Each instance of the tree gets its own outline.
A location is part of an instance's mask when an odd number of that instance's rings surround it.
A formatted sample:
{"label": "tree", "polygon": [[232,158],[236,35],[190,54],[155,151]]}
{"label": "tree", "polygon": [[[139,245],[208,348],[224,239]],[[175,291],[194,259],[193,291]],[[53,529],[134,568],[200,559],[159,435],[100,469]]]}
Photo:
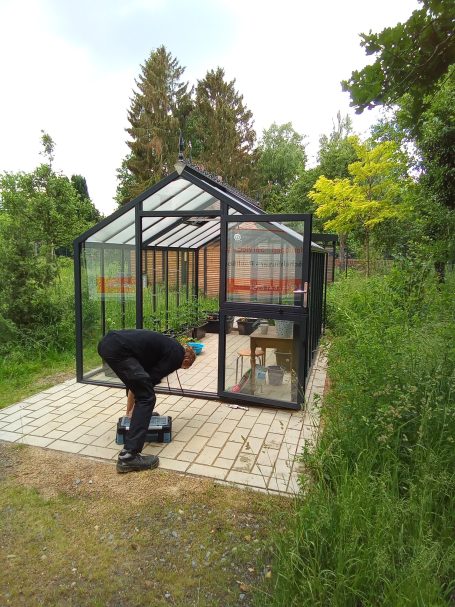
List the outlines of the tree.
{"label": "tree", "polygon": [[357,153],[350,137],[353,133],[352,126],[352,122],[348,114],[342,119],[340,111],[337,114],[337,124],[333,126],[332,132],[328,136],[323,134],[320,138],[319,143],[318,161],[321,174],[330,179],[348,177],[349,173],[348,166],[357,159]]}
{"label": "tree", "polygon": [[303,136],[295,131],[290,122],[282,125],[272,124],[268,129],[264,130],[263,135],[258,147],[259,158],[257,164],[258,179],[260,186],[260,198],[266,210],[278,212],[287,208],[286,199],[290,187],[304,169],[307,158],[303,141]]}
{"label": "tree", "polygon": [[81,219],[91,224],[98,222],[101,218],[101,214],[94,205],[90,198],[85,177],[78,175],[71,175],[71,182],[79,197],[78,214]]}
{"label": "tree", "polygon": [[[420,170],[421,170],[420,184],[422,192],[416,206],[423,220],[423,236],[429,243],[428,249],[434,260],[435,268],[440,280],[444,280],[444,271],[446,260],[455,260],[455,80],[449,80],[442,83],[428,104],[428,108],[422,115],[420,134],[416,144],[421,156]],[[452,75],[455,75],[455,69],[452,69]]]}
{"label": "tree", "polygon": [[256,135],[253,129],[252,113],[244,106],[243,97],[235,90],[235,79],[229,82],[225,81],[225,72],[221,67],[208,72],[203,80],[199,81],[196,88],[196,96],[194,109],[188,121],[187,138],[192,144],[192,155],[195,161],[201,164],[207,170],[221,177],[231,185],[248,191],[252,168],[253,150]]}
{"label": "tree", "polygon": [[[316,182],[321,175],[321,168],[318,166],[301,171],[298,177],[291,185],[287,199],[287,208],[290,213],[314,213],[316,207],[315,206],[314,201],[309,198],[309,194],[313,188]],[[317,218],[313,218],[313,228],[316,230],[323,229],[320,221],[318,222]]]}
{"label": "tree", "polygon": [[[354,146],[350,138],[352,131],[352,124],[349,116],[342,118],[340,112],[337,112],[337,123],[333,125],[330,135],[322,135],[319,141],[318,166],[301,172],[298,178],[291,186],[288,197],[289,209],[295,212],[309,212],[314,213],[316,209],[314,201],[308,196],[318,179],[323,175],[329,179],[344,178],[349,176],[348,166],[357,159],[357,154]],[[346,237],[343,233],[339,233],[339,259],[341,263],[345,260]],[[313,224],[315,230],[323,231],[323,223],[321,219],[314,215]]]}
{"label": "tree", "polygon": [[319,178],[309,196],[317,205],[316,215],[325,220],[324,225],[325,229],[343,234],[349,234],[357,230],[362,234],[367,263],[367,271],[369,275],[370,247],[371,234],[380,223],[392,220],[403,220],[407,215],[409,210],[404,201],[403,190],[411,187],[410,179],[402,177],[402,169],[397,159],[397,147],[393,142],[387,141],[373,147],[367,143],[361,144],[357,138],[351,138],[351,143],[355,148],[359,160],[348,165],[349,178],[327,179],[324,175]]}
{"label": "tree", "polygon": [[362,40],[361,44],[366,50],[366,55],[376,55],[376,61],[359,71],[352,72],[351,79],[342,82],[343,90],[349,91],[353,105],[358,113],[379,105],[395,105],[406,93],[411,97],[410,114],[412,118],[410,126],[414,131],[418,126],[420,117],[427,106],[428,100],[424,97],[433,90],[455,61],[454,22],[453,0],[419,0],[423,7],[413,12],[410,18],[403,24],[399,23],[393,27],[386,28],[378,34],[370,32],[361,36]]}
{"label": "tree", "polygon": [[58,270],[58,262],[55,255],[55,249],[59,247],[70,248],[75,237],[91,225],[79,216],[80,199],[75,189],[67,178],[54,172],[49,164],[42,164],[31,173],[5,173],[0,176],[0,276],[2,287],[0,294],[0,315],[5,317],[19,327],[30,327],[38,323],[48,308],[46,301],[46,290],[56,277]]}
{"label": "tree", "polygon": [[443,82],[431,99],[428,103],[428,109],[423,113],[422,118],[421,134],[418,140],[418,145],[422,155],[423,184],[437,198],[440,203],[450,209],[455,211],[455,68],[450,71],[453,78]]}
{"label": "tree", "polygon": [[191,109],[191,102],[187,84],[181,81],[184,70],[165,48],[161,46],[151,53],[143,66],[136,84],[138,90],[134,92],[128,115],[130,127],[126,129],[131,139],[127,143],[131,151],[122,164],[122,168],[117,173],[119,183],[117,191],[118,202],[122,204],[158,181],[165,175],[171,172],[178,156],[178,148],[179,130],[184,127],[185,121]]}
{"label": "tree", "polygon": [[41,141],[43,149],[40,153],[40,155],[44,156],[47,161],[47,163],[51,168],[55,155],[55,143],[51,136],[43,130],[41,130],[42,135],[41,137]]}
{"label": "tree", "polygon": [[[362,43],[368,54],[376,55],[376,61],[362,70],[352,73],[351,79],[342,83],[345,90],[350,91],[352,102],[359,112],[377,105],[398,105],[394,121],[398,128],[395,134],[401,137],[404,146],[412,146],[416,151],[415,172],[421,173],[415,199],[415,226],[419,226],[415,233],[416,243],[428,242],[425,254],[433,256],[436,270],[443,280],[443,264],[455,254],[449,243],[453,240],[455,219],[453,182],[455,162],[453,96],[455,69],[454,13],[452,0],[420,0],[422,8],[414,12],[406,22],[384,30],[378,34],[363,35]],[[389,130],[385,137],[395,135]]]}

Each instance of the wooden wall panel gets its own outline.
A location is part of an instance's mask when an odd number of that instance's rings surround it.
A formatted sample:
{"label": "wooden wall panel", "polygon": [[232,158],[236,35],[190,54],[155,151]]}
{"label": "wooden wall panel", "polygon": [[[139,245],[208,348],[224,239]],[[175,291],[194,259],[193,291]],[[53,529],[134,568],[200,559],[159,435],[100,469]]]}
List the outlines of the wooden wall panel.
{"label": "wooden wall panel", "polygon": [[[218,242],[207,246],[207,271],[206,288],[208,296],[218,297],[219,293],[220,269],[220,246]],[[193,281],[194,271],[193,253],[191,253],[181,251],[179,262],[179,286],[182,286],[182,281],[185,277],[185,272],[182,266],[185,263],[184,258],[186,255],[189,283],[191,287]],[[169,288],[177,286],[177,251],[169,251],[168,254]],[[164,272],[164,262],[165,256],[163,250],[155,250],[155,264],[156,268],[155,273],[157,283],[162,283],[165,277]],[[146,262],[147,276],[148,284],[152,284],[154,275],[153,268],[153,252],[150,248],[144,255],[144,264]],[[200,291],[204,292],[204,249],[199,249],[199,287]],[[134,253],[132,253],[131,262],[134,268]]]}

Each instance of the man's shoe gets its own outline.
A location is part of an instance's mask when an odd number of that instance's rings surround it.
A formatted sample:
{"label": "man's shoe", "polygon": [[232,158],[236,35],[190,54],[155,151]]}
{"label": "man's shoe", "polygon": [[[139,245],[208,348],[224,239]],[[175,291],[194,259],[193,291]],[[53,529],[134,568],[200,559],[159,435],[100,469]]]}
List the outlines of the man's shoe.
{"label": "man's shoe", "polygon": [[157,456],[153,455],[142,456],[141,454],[133,454],[122,450],[118,458],[116,468],[118,473],[124,473],[136,471],[150,470],[158,467],[159,463],[159,459]]}

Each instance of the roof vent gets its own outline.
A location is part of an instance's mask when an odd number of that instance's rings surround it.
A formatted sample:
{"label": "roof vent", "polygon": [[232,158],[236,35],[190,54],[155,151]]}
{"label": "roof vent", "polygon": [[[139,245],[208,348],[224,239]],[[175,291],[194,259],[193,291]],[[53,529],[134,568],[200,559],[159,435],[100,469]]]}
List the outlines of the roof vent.
{"label": "roof vent", "polygon": [[218,217],[203,217],[198,216],[194,217],[189,217],[185,218],[184,222],[185,224],[200,227],[206,223],[216,221],[220,220],[219,219]]}

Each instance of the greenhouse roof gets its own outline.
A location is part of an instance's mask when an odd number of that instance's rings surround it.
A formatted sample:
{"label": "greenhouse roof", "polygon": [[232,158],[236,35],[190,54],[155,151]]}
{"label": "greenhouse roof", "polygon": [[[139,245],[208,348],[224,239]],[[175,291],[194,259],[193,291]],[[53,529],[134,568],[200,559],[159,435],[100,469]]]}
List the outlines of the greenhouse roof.
{"label": "greenhouse roof", "polygon": [[[137,236],[136,216],[141,204],[142,225],[142,246],[187,249],[197,249],[219,238],[220,228],[221,202],[227,203],[230,215],[257,215],[265,213],[252,199],[206,172],[186,161],[179,160],[175,166],[177,170],[107,218],[83,234],[78,240],[90,245],[135,246]],[[287,232],[292,238],[301,241],[302,235],[279,223],[280,229]],[[313,244],[313,248],[321,248]]]}

